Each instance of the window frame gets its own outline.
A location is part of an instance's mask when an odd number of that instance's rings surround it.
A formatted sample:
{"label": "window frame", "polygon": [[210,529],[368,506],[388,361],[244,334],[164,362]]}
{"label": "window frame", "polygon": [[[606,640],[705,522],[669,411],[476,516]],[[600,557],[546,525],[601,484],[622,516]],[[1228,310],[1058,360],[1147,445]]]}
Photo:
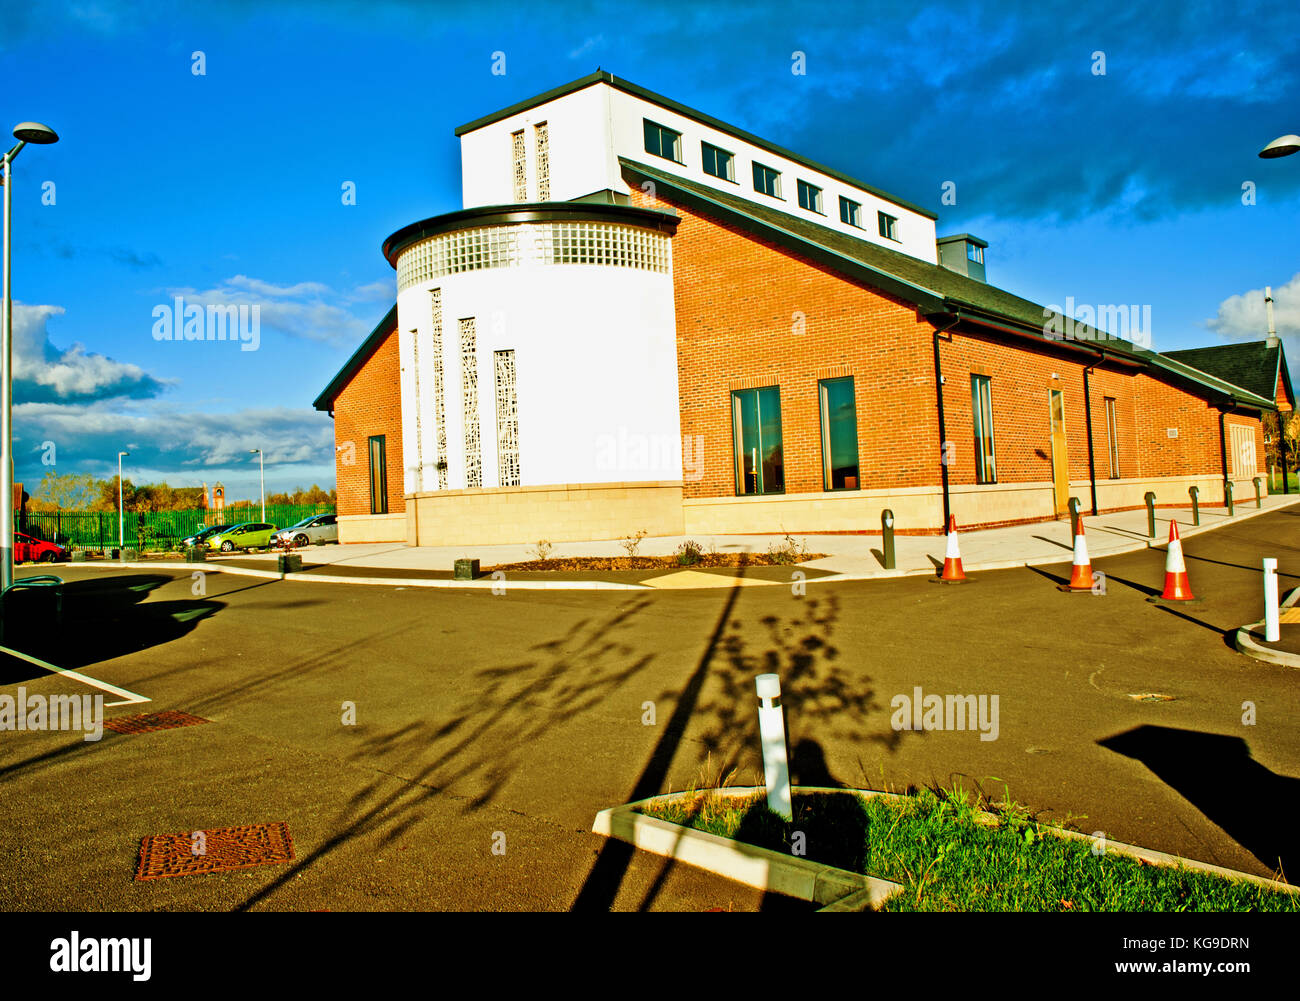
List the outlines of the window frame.
{"label": "window frame", "polygon": [[[643,142],[645,146],[645,152],[684,166],[684,153],[682,141],[682,133],[652,120],[648,118],[643,118]],[[674,136],[672,145],[675,156],[667,156],[662,151],[662,138],[665,133]],[[651,149],[649,143],[649,129],[652,127],[658,131],[659,149]]]}
{"label": "window frame", "polygon": [[966,254],[968,261],[983,265],[984,263],[984,257],[983,248],[973,243],[968,242]]}
{"label": "window frame", "polygon": [[[782,172],[756,161],[751,161],[752,172],[754,184],[754,192],[783,201],[786,200],[781,193],[782,188],[781,181]],[[772,175],[774,192],[768,192],[758,184],[759,171],[766,171]]]}
{"label": "window frame", "polygon": [[890,215],[881,210],[878,210],[878,232],[881,237],[896,242],[902,242],[897,235],[898,227],[898,218]]}
{"label": "window frame", "polygon": [[[839,196],[840,212],[840,219],[842,223],[859,229],[863,229],[860,221],[860,211],[862,207],[861,203],[841,195]],[[849,213],[853,218],[845,218],[846,213],[845,208],[851,206],[853,210]]]}
{"label": "window frame", "polygon": [[[801,179],[797,179],[797,201],[801,208],[819,215],[825,215],[821,207],[823,203],[823,188]],[[804,191],[812,192],[812,205],[804,205]]]}
{"label": "window frame", "polygon": [[[784,433],[783,408],[781,404],[780,386],[778,384],[731,390],[728,395],[732,422],[734,490],[737,497],[758,497],[785,494]],[[769,390],[775,391],[778,410],[778,422],[782,452],[781,476],[782,484],[780,490],[762,488],[762,414],[759,394]],[[750,393],[755,394],[759,441],[755,471],[755,492],[747,493],[742,490],[744,478],[743,460],[737,422],[737,405],[741,396]]]}
{"label": "window frame", "polygon": [[[972,397],[972,431],[976,452],[976,484],[981,485],[997,485],[996,454],[996,445],[991,394],[991,377],[973,372],[970,377]],[[984,429],[984,409],[987,409],[987,434],[980,434]],[[984,442],[986,438],[988,443],[988,453],[984,452]],[[985,388],[982,397],[979,391],[981,384]]]}
{"label": "window frame", "polygon": [[[858,428],[856,400],[856,383],[854,377],[850,375],[818,380],[819,414],[819,423],[822,448],[823,492],[840,492],[862,489],[861,462],[861,450],[858,440]],[[833,457],[830,446],[830,426],[828,416],[828,395],[827,388],[829,384],[848,382],[852,390],[853,410],[853,436],[856,454],[855,466],[856,472],[856,486],[848,486],[836,487],[832,485],[833,469]]]}
{"label": "window frame", "polygon": [[[370,514],[388,514],[386,455],[386,435],[368,436],[368,481],[371,495],[370,502]],[[380,489],[376,497],[376,446],[378,446],[378,477]]]}
{"label": "window frame", "polygon": [[[701,158],[702,168],[705,174],[714,178],[738,184],[735,175],[735,152],[728,151],[705,140],[701,140]],[[726,155],[726,176],[714,173],[708,169],[709,152]]]}
{"label": "window frame", "polygon": [[1108,443],[1108,455],[1110,471],[1110,479],[1115,480],[1120,478],[1120,470],[1118,450],[1117,421],[1117,399],[1112,397],[1104,397],[1104,403]]}

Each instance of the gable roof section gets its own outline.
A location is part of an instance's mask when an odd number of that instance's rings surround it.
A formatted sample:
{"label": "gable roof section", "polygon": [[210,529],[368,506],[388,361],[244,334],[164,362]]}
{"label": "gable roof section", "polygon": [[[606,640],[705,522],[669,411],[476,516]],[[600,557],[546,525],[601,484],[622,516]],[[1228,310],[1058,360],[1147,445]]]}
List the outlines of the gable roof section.
{"label": "gable roof section", "polygon": [[1168,379],[1194,387],[1202,397],[1208,392],[1243,405],[1264,410],[1275,410],[1272,393],[1261,394],[1185,362],[1155,352],[1075,321],[1074,339],[1051,339],[1044,333],[1046,321],[1059,315],[1036,303],[948,269],[848,235],[794,215],[723,192],[626,158],[620,158],[621,166],[639,182],[648,181],[679,198],[684,205],[722,219],[830,269],[915,305],[922,314],[947,314],[987,325],[1003,323],[1050,346],[1100,351],[1117,360],[1161,370]]}
{"label": "gable roof section", "polygon": [[397,307],[395,303],[385,316],[366,338],[312,404],[317,411],[332,411],[335,399],[353,377],[375,352],[389,334],[396,330],[397,320]]}
{"label": "gable roof section", "polygon": [[1285,397],[1294,408],[1295,399],[1282,345],[1270,347],[1266,341],[1252,341],[1165,352],[1170,357],[1269,399],[1276,399],[1280,378]]}
{"label": "gable roof section", "polygon": [[816,162],[713,117],[601,70],[455,128],[455,135],[459,137],[514,115],[597,84],[602,83],[689,118],[738,139],[827,175],[927,218],[938,219],[935,213],[899,198],[835,169]]}

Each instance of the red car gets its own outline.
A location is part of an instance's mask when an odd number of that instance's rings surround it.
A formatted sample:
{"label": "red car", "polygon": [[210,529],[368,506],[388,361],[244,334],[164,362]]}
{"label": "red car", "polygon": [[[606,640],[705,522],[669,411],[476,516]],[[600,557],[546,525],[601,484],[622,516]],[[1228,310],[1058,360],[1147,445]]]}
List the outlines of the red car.
{"label": "red car", "polygon": [[16,563],[29,561],[50,562],[63,562],[69,559],[69,551],[60,545],[35,538],[19,532],[14,532],[14,539],[15,548],[14,559]]}

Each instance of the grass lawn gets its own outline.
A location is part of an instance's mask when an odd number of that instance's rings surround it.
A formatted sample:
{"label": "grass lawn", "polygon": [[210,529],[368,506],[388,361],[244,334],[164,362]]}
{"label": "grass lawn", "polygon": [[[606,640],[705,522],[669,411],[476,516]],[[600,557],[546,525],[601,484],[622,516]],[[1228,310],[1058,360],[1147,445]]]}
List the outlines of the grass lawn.
{"label": "grass lawn", "polygon": [[1022,810],[1009,803],[998,805],[999,823],[990,823],[980,815],[988,807],[960,790],[939,794],[926,790],[902,800],[794,792],[795,821],[791,825],[768,809],[764,795],[728,799],[702,791],[697,795],[641,808],[648,816],[790,854],[793,832],[803,832],[807,859],[898,882],[905,888],[883,906],[889,911],[1300,911],[1299,896],[1180,867],[1154,865],[1112,852],[1094,854],[1093,843],[1048,835]]}

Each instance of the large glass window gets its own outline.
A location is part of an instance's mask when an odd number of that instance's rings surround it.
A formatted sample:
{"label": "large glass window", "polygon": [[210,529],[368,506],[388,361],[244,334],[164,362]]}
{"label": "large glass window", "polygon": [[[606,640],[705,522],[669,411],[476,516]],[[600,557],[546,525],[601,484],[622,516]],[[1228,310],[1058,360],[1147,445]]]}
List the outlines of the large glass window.
{"label": "large glass window", "polygon": [[718,178],[734,182],[734,154],[702,141],[702,160],[705,173]]}
{"label": "large glass window", "polygon": [[645,119],[644,124],[645,151],[682,164],[681,133]]}
{"label": "large glass window", "polygon": [[1117,479],[1120,475],[1118,453],[1116,409],[1116,400],[1112,398],[1105,398],[1106,419],[1110,470],[1110,478]]}
{"label": "large glass window", "polygon": [[372,514],[384,514],[388,512],[387,496],[385,442],[385,435],[369,437],[369,455],[370,503]]}
{"label": "large glass window", "polygon": [[855,396],[853,377],[837,378],[819,382],[824,485],[825,490],[856,489],[860,486]]}
{"label": "large glass window", "polygon": [[990,380],[987,376],[971,375],[974,439],[977,483],[996,483]]}
{"label": "large glass window", "polygon": [[780,172],[755,162],[752,164],[753,174],[754,190],[781,199],[780,182]]}
{"label": "large glass window", "polygon": [[732,396],[736,489],[738,495],[784,492],[784,472],[779,388],[775,387],[733,391]]}

